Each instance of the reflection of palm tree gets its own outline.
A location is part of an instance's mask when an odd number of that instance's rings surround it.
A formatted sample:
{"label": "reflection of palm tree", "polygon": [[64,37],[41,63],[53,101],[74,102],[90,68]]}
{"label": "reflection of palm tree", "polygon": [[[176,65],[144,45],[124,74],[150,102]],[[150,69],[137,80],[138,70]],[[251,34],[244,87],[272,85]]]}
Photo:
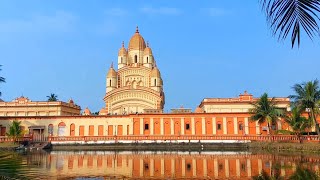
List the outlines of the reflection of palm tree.
{"label": "reflection of palm tree", "polygon": [[318,174],[314,171],[310,169],[305,168],[301,166],[298,166],[296,170],[289,178],[291,180],[318,180],[320,178]]}
{"label": "reflection of palm tree", "polygon": [[22,159],[20,155],[16,153],[12,152],[0,152],[0,170],[1,174],[0,175],[0,180],[1,178],[6,179],[25,179],[21,177],[18,177],[21,175],[19,175],[21,167],[21,163]]}
{"label": "reflection of palm tree", "polygon": [[319,28],[317,22],[319,18],[316,13],[320,12],[320,0],[261,0],[263,9],[266,11],[267,20],[270,24],[271,29],[274,35],[278,35],[279,40],[283,40],[287,38],[288,35],[291,31],[291,43],[293,47],[296,41],[300,46],[300,41],[301,29],[305,31],[311,40],[315,35],[316,37],[320,33]]}
{"label": "reflection of palm tree", "polygon": [[50,96],[47,96],[49,102],[50,101],[57,101],[58,100],[58,96],[56,94],[52,93],[51,92]]}
{"label": "reflection of palm tree", "polygon": [[252,104],[253,106],[253,108],[248,111],[253,115],[249,118],[254,121],[258,121],[259,124],[261,124],[265,122],[267,122],[268,130],[269,134],[271,134],[271,131],[270,126],[278,121],[278,118],[281,117],[282,113],[283,112],[278,109],[277,110],[276,104],[274,98],[270,99],[268,97],[267,93],[264,93],[258,100],[257,102]]}

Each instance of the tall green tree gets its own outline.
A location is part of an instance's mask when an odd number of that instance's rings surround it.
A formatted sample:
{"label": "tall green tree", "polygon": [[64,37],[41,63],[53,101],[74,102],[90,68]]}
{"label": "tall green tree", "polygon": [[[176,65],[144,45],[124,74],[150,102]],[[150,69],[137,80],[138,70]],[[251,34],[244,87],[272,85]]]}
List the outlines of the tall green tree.
{"label": "tall green tree", "polygon": [[297,94],[288,96],[293,100],[294,105],[298,107],[303,110],[307,110],[309,118],[314,122],[315,128],[318,135],[320,138],[319,125],[316,119],[317,115],[319,113],[320,91],[319,86],[319,82],[316,78],[316,80],[302,83],[300,84],[295,84],[293,87],[294,92]]}
{"label": "tall green tree", "polygon": [[301,133],[305,131],[309,126],[309,124],[310,124],[308,119],[302,116],[301,115],[302,111],[297,107],[293,107],[290,113],[289,111],[284,117],[284,119],[292,129],[293,131],[297,136],[300,142],[302,142],[300,138]]}
{"label": "tall green tree", "polygon": [[52,93],[51,92],[50,96],[47,96],[49,102],[50,101],[58,101],[58,96],[56,94]]}
{"label": "tall green tree", "polygon": [[[5,82],[5,78],[0,76],[0,83],[4,83]],[[1,67],[3,65],[0,65],[0,72],[2,70]],[[0,91],[0,97],[2,93]]]}
{"label": "tall green tree", "polygon": [[319,180],[320,176],[313,170],[306,168],[300,165],[299,165],[296,170],[289,178],[289,180]]}
{"label": "tall green tree", "polygon": [[14,140],[15,143],[17,139],[17,138],[22,136],[22,130],[20,124],[21,126],[21,121],[16,121],[14,120],[10,126],[9,128],[9,132],[5,134],[8,136],[13,138]]}
{"label": "tall green tree", "polygon": [[296,42],[300,47],[301,30],[303,30],[307,35],[311,39],[312,39],[320,34],[319,25],[320,0],[260,0],[262,8],[265,12],[267,20],[273,34],[273,35],[278,36],[278,39],[281,40],[287,39],[288,35],[291,34],[291,44],[293,48]]}
{"label": "tall green tree", "polygon": [[258,102],[253,103],[253,108],[249,109],[249,112],[253,115],[249,118],[253,121],[258,121],[259,124],[266,122],[267,122],[268,132],[268,134],[272,134],[271,127],[273,123],[274,125],[283,114],[283,112],[279,109],[277,107],[274,98],[268,98],[268,94],[266,93],[265,93],[256,101]]}

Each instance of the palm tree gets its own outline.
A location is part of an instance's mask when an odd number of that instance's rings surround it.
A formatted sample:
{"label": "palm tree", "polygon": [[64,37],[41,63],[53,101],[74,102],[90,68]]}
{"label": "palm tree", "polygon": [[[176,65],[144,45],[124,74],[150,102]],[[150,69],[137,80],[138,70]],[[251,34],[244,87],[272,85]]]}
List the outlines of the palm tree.
{"label": "palm tree", "polygon": [[290,95],[289,98],[293,99],[293,102],[295,106],[299,107],[299,108],[307,111],[309,117],[313,122],[315,126],[316,131],[319,137],[320,137],[319,126],[318,121],[317,123],[316,117],[319,111],[320,105],[319,107],[320,97],[319,81],[316,79],[317,80],[301,83],[303,84],[296,84],[293,86],[294,92],[295,90],[296,95]]}
{"label": "palm tree", "polygon": [[295,108],[292,108],[291,112],[287,114],[284,118],[284,119],[292,129],[297,136],[301,144],[301,142],[302,142],[300,138],[301,133],[307,128],[308,128],[309,124],[308,119],[304,117],[301,116],[301,110],[297,107],[293,107]]}
{"label": "palm tree", "polygon": [[302,167],[303,166],[299,165],[296,170],[289,178],[291,180],[318,180],[320,178],[318,174],[314,171],[310,169]]}
{"label": "palm tree", "polygon": [[16,141],[16,139],[22,135],[22,130],[20,125],[21,123],[21,121],[13,121],[9,128],[9,132],[5,134],[8,136],[13,138],[14,140],[14,144]]}
{"label": "palm tree", "polygon": [[299,48],[300,44],[301,29],[305,31],[309,38],[312,39],[316,36],[319,36],[320,32],[318,24],[319,19],[318,14],[320,11],[320,0],[260,0],[262,7],[266,14],[267,21],[272,31],[273,35],[277,35],[279,40],[283,40],[287,38],[288,34],[291,33],[291,43],[293,48],[297,41]]}
{"label": "palm tree", "polygon": [[266,122],[267,122],[268,130],[268,134],[271,134],[271,130],[270,126],[278,121],[278,118],[282,116],[282,114],[283,114],[281,110],[277,108],[274,98],[269,99],[267,93],[265,93],[256,101],[258,102],[253,103],[253,108],[248,110],[253,115],[249,118],[254,121],[258,121],[259,124]]}
{"label": "palm tree", "polygon": [[[5,78],[0,76],[0,83],[4,83],[5,82]],[[0,95],[1,97],[1,93],[0,91]],[[0,67],[2,66],[1,64]],[[0,70],[1,72],[1,67]]]}
{"label": "palm tree", "polygon": [[47,96],[49,102],[50,101],[57,101],[58,100],[58,96],[56,94],[52,93],[51,92],[50,96]]}

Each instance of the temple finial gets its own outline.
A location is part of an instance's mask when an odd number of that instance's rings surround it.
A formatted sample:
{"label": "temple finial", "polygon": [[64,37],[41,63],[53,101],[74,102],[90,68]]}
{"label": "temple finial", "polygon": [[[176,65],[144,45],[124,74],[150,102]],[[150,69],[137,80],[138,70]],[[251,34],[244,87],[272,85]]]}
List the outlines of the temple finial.
{"label": "temple finial", "polygon": [[149,42],[147,40],[147,47],[149,47]]}
{"label": "temple finial", "polygon": [[113,68],[113,63],[112,61],[110,68]]}
{"label": "temple finial", "polygon": [[124,41],[122,41],[122,47],[124,47]]}
{"label": "temple finial", "polygon": [[136,28],[136,33],[139,33],[139,30],[137,25]]}

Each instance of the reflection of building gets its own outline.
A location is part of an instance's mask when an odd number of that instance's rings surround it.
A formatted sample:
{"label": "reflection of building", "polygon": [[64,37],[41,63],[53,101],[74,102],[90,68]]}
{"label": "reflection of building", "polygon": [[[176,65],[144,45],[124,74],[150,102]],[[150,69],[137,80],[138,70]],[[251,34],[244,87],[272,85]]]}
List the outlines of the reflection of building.
{"label": "reflection of building", "polygon": [[154,110],[163,111],[164,99],[163,84],[160,72],[156,65],[156,62],[151,49],[148,44],[146,46],[144,39],[140,34],[137,27],[136,33],[130,38],[128,49],[124,48],[124,42],[118,53],[118,71],[116,71],[112,64],[107,75],[106,82],[106,93],[104,100],[106,104],[106,108],[102,110],[102,114],[118,114],[143,113],[147,111]]}
{"label": "reflection of building", "polygon": [[167,178],[181,179],[251,179],[252,176],[258,176],[262,171],[271,176],[278,172],[280,176],[288,177],[294,173],[299,163],[304,162],[309,168],[319,172],[319,159],[315,157],[287,156],[278,156],[263,154],[257,154],[253,155],[245,153],[223,152],[224,153],[212,152],[201,154],[197,153],[187,154],[172,153],[168,154],[149,153],[145,154],[121,153],[116,153],[100,151],[96,152],[60,152],[54,151],[49,154],[33,155],[28,156],[27,164],[32,167],[35,164],[39,164],[40,171],[51,177],[56,177],[68,179],[70,178],[85,177],[108,177],[130,179],[150,178],[155,179],[169,179]]}
{"label": "reflection of building", "polygon": [[[174,110],[170,113],[163,113],[164,100],[163,83],[160,72],[156,65],[151,48],[147,45],[137,29],[135,34],[131,38],[127,49],[123,45],[119,51],[118,56],[118,68],[117,72],[112,65],[106,77],[106,93],[104,97],[106,107],[101,109],[99,115],[92,115],[87,107],[80,116],[80,107],[76,105],[71,100],[67,103],[61,102],[33,102],[24,97],[18,98],[12,102],[0,102],[0,121],[1,135],[4,136],[12,120],[18,120],[25,129],[37,134],[48,136],[117,136],[139,135],[143,138],[152,136],[178,138],[184,136],[197,135],[197,140],[201,140],[205,136],[232,135],[256,135],[267,134],[266,128],[266,124],[260,124],[250,121],[248,110],[257,99],[246,92],[235,98],[205,98],[193,113],[190,109],[179,108]],[[285,110],[289,110],[289,98],[275,98],[276,102],[279,107]],[[282,121],[280,121],[272,126],[275,129],[288,129],[288,126]]]}

